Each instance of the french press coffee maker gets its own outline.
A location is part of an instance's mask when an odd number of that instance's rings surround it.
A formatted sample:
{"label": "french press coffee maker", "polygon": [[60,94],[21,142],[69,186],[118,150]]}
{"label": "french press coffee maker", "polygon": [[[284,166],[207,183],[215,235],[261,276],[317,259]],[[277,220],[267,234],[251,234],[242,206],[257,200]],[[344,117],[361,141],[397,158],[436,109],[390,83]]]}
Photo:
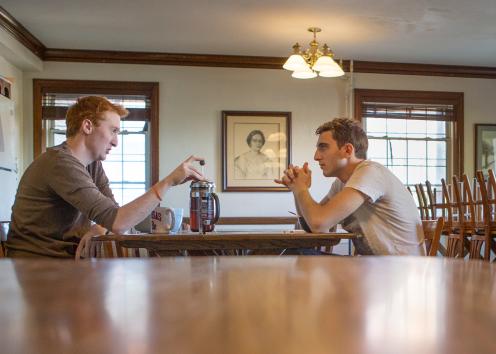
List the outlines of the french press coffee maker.
{"label": "french press coffee maker", "polygon": [[190,225],[191,231],[203,233],[213,231],[215,224],[218,220],[220,215],[220,210],[219,197],[214,193],[215,187],[215,183],[208,181],[197,181],[190,184]]}

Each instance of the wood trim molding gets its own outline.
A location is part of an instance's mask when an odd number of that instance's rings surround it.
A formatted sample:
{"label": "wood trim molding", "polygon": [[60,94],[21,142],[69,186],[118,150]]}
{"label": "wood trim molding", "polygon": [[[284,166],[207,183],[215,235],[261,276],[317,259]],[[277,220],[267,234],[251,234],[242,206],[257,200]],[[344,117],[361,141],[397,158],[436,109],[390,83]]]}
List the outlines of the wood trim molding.
{"label": "wood trim molding", "polygon": [[144,94],[150,95],[154,88],[154,86],[159,84],[154,82],[138,82],[128,81],[78,80],[40,79],[33,79],[33,82],[41,85],[42,93],[50,92],[79,93],[86,93],[90,91],[97,94],[103,93],[139,95]]}
{"label": "wood trim molding", "polygon": [[159,101],[159,83],[152,83],[150,95],[151,112],[150,113],[150,125],[151,129],[150,134],[151,143],[150,147],[151,151],[150,153],[151,173],[151,185],[156,184],[159,180]]}
{"label": "wood trim molding", "polygon": [[[45,61],[108,63],[137,64],[166,65],[193,66],[218,67],[272,69],[282,70],[282,66],[286,59],[285,57],[238,56],[226,55],[191,54],[109,51],[85,50],[55,49],[48,48],[45,52]],[[353,72],[358,73],[392,74],[405,75],[437,76],[496,79],[496,67],[463,66],[383,62],[361,61],[352,61]],[[351,60],[343,60],[343,68],[346,72],[350,71]]]}
{"label": "wood trim molding", "polygon": [[100,50],[84,50],[54,49],[50,48],[45,51],[45,61],[77,62],[104,63],[139,64],[162,65],[196,66],[217,67],[249,68],[270,69],[282,69],[285,59],[281,57],[246,56],[224,55],[198,54],[165,53],[149,52],[104,51]]}
{"label": "wood trim molding", "polygon": [[354,119],[362,122],[362,103],[367,101],[380,102],[432,104],[440,104],[453,105],[454,109],[454,115],[453,150],[452,154],[453,168],[453,174],[460,176],[463,174],[464,166],[464,92],[420,91],[396,90],[364,89],[354,89]]}
{"label": "wood trim molding", "polygon": [[150,133],[151,143],[150,150],[151,167],[150,176],[152,185],[158,182],[159,168],[159,83],[155,82],[98,81],[84,80],[55,80],[33,79],[33,139],[34,159],[44,151],[43,137],[44,137],[42,121],[42,99],[44,94],[48,92],[53,93],[77,93],[86,94],[89,92],[96,94],[110,94],[147,95],[150,99],[151,108],[150,115]]}
{"label": "wood trim molding", "polygon": [[0,6],[0,27],[7,31],[10,34],[18,41],[22,44],[37,56],[43,60],[44,56],[45,46],[8,12],[4,8]]}
{"label": "wood trim molding", "polygon": [[425,64],[403,63],[383,62],[361,61],[353,61],[353,68],[354,72],[363,73],[391,74],[408,75],[437,76],[455,77],[476,78],[496,79],[496,67],[465,66],[457,65],[445,65]]}

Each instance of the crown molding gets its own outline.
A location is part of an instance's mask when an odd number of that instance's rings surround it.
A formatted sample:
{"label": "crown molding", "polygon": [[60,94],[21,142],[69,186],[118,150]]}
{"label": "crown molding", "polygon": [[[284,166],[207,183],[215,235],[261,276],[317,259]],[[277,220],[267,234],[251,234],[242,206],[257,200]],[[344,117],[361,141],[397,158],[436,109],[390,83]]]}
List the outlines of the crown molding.
{"label": "crown molding", "polygon": [[[108,63],[139,64],[164,65],[195,66],[244,68],[275,69],[281,69],[286,58],[280,57],[241,56],[196,54],[162,53],[111,51],[87,50],[53,49],[48,48],[45,52],[45,61]],[[496,79],[496,67],[460,66],[450,65],[421,64],[363,61],[353,61],[353,72],[361,73],[436,76]],[[343,60],[343,70],[350,72],[350,60]]]}
{"label": "crown molding", "polygon": [[248,56],[226,55],[196,54],[169,53],[147,52],[114,51],[100,50],[84,50],[60,49],[46,48],[44,60],[49,61],[78,62],[104,63],[138,64],[161,65],[197,66],[216,67],[249,68],[274,69],[281,69],[286,58],[278,57]]}
{"label": "crown molding", "polygon": [[369,61],[353,61],[353,68],[354,72],[365,73],[390,74],[409,75],[437,76],[452,77],[479,78],[496,79],[496,67],[465,66],[457,65],[416,64],[412,63],[375,62]]}
{"label": "crown molding", "polygon": [[43,60],[44,56],[45,46],[20,23],[2,7],[0,5],[0,27],[7,31],[7,32],[39,58]]}

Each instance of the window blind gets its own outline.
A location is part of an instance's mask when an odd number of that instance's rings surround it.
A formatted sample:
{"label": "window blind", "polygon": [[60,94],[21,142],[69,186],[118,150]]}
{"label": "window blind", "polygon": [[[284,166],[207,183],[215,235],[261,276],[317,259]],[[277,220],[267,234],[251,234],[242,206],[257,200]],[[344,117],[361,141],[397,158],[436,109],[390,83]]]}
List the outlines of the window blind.
{"label": "window blind", "polygon": [[399,119],[425,120],[446,121],[454,121],[455,119],[452,105],[436,105],[414,104],[400,104],[396,103],[392,104],[372,102],[362,102],[362,117],[367,118]]}
{"label": "window blind", "polygon": [[[65,119],[68,108],[75,103],[79,97],[93,95],[90,93],[86,94],[44,93],[42,100],[42,120],[63,120]],[[107,95],[106,98],[113,103],[122,105],[129,111],[129,115],[121,120],[130,121],[150,121],[150,99],[144,95]]]}

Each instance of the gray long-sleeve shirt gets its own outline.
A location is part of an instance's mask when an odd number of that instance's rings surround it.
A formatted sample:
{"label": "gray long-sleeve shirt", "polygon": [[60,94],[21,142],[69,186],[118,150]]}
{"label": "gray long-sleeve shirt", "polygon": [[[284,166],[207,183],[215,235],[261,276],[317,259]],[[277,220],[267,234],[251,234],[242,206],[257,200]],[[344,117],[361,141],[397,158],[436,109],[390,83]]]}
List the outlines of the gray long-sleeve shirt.
{"label": "gray long-sleeve shirt", "polygon": [[58,146],[49,149],[41,155],[28,167],[20,181],[12,211],[12,218],[6,246],[8,250],[26,252],[35,255],[67,258],[72,256],[82,234],[87,231],[90,225],[90,220],[108,229],[112,228],[119,207],[115,201],[106,176],[100,161],[94,162],[86,167],[75,157],[71,154],[65,142]]}

